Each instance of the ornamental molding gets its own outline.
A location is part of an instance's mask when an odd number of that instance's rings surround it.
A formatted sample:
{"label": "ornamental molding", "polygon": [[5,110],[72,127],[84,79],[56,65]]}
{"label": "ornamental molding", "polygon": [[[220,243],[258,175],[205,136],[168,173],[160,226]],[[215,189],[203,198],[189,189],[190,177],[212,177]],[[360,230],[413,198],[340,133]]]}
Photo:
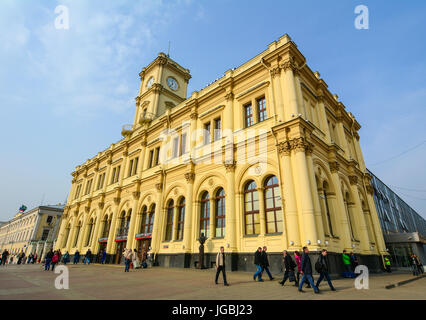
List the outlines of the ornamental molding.
{"label": "ornamental molding", "polygon": [[159,93],[163,90],[163,86],[162,85],[158,83],[154,83],[153,85],[152,83],[151,90],[155,93]]}
{"label": "ornamental molding", "polygon": [[356,185],[358,182],[358,176],[352,175],[351,176],[350,174],[349,179],[351,185]]}
{"label": "ornamental molding", "polygon": [[340,164],[336,161],[331,161],[333,162],[329,162],[330,171],[333,173],[335,173],[339,171]]}
{"label": "ornamental molding", "polygon": [[279,154],[286,155],[286,156],[290,155],[291,150],[291,146],[289,141],[287,140],[282,142],[281,142],[277,144],[277,147]]}
{"label": "ornamental molding", "polygon": [[119,205],[121,200],[121,198],[119,197],[114,197],[113,202],[114,200],[115,205]]}
{"label": "ornamental molding", "polygon": [[138,191],[134,191],[133,193],[132,191],[133,199],[136,200],[140,198],[140,194],[142,194]]}
{"label": "ornamental molding", "polygon": [[105,204],[104,202],[99,202],[98,204],[98,208],[101,209],[103,209]]}
{"label": "ornamental molding", "polygon": [[163,183],[162,185],[162,183],[158,183],[154,185],[156,186],[155,187],[158,192],[161,192],[162,190]]}
{"label": "ornamental molding", "polygon": [[226,172],[234,172],[236,167],[236,161],[232,161],[231,163],[226,163],[225,161],[224,165],[226,169]]}
{"label": "ornamental molding", "polygon": [[189,183],[194,181],[195,179],[195,173],[191,172],[188,172],[184,174],[184,176],[187,182]]}
{"label": "ornamental molding", "polygon": [[270,70],[270,74],[272,77],[273,79],[275,76],[279,76],[281,72],[281,68],[279,67],[280,66],[276,67]]}
{"label": "ornamental molding", "polygon": [[196,120],[198,117],[198,113],[196,112],[192,112],[190,115],[190,119],[192,120]]}
{"label": "ornamental molding", "polygon": [[297,72],[298,71],[297,64],[295,63],[293,58],[291,58],[287,60],[280,63],[280,68],[284,70],[285,71],[289,70],[289,69],[293,71],[293,72]]}
{"label": "ornamental molding", "polygon": [[372,195],[374,194],[374,189],[371,185],[367,185],[366,188],[367,192]]}
{"label": "ornamental molding", "polygon": [[234,95],[233,92],[228,92],[225,96],[225,100],[227,101],[232,100],[234,99]]}

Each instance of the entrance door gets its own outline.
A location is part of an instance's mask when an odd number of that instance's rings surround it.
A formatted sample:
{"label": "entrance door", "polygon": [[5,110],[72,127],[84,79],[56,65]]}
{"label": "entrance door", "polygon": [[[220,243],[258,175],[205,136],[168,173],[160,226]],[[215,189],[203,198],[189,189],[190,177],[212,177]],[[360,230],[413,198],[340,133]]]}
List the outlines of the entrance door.
{"label": "entrance door", "polygon": [[105,242],[101,242],[103,243],[99,243],[99,249],[96,260],[97,263],[101,263],[102,256],[104,251],[106,251],[107,243]]}
{"label": "entrance door", "polygon": [[151,245],[151,238],[147,239],[142,239],[138,240],[137,247],[138,245],[138,256],[140,253],[140,260],[141,258],[141,262],[146,256]]}
{"label": "entrance door", "polygon": [[117,241],[117,246],[116,253],[114,261],[115,264],[120,264],[122,262],[123,258],[123,252],[126,246],[127,241]]}

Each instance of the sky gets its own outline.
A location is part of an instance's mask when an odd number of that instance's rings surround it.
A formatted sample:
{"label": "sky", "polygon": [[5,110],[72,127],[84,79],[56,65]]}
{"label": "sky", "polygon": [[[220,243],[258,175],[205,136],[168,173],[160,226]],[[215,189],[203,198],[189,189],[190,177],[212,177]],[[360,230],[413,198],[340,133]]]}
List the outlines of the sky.
{"label": "sky", "polygon": [[[167,52],[170,40],[170,57],[191,72],[187,96],[223,75],[225,71],[238,66],[266,49],[267,45],[287,33],[298,46],[312,71],[319,71],[323,79],[361,124],[360,141],[367,167],[421,215],[426,218],[426,59],[426,1],[327,1],[183,0],[179,1],[129,0],[59,0],[0,0],[0,98],[2,143],[0,149],[0,222],[12,218],[23,203],[30,209],[39,205],[64,203],[71,186],[71,174],[75,167],[121,139],[121,126],[133,122],[136,97],[140,83],[138,73],[161,52]],[[367,6],[369,15],[369,29],[355,29],[355,8],[358,4]],[[69,14],[69,29],[57,29],[54,24],[61,12],[54,13],[58,5],[66,6]]]}

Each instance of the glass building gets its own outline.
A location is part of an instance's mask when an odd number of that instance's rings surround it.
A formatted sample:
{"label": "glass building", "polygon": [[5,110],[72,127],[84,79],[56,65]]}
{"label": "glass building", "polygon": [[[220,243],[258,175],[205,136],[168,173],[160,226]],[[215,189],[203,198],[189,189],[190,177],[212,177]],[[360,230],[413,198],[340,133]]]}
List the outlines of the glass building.
{"label": "glass building", "polygon": [[381,227],[383,231],[386,246],[392,259],[392,265],[396,267],[409,267],[409,256],[413,253],[417,255],[424,265],[426,261],[425,247],[426,245],[426,220],[422,217],[392,190],[371,172],[367,170],[372,177],[371,184],[373,188],[374,192],[373,196],[377,211]]}

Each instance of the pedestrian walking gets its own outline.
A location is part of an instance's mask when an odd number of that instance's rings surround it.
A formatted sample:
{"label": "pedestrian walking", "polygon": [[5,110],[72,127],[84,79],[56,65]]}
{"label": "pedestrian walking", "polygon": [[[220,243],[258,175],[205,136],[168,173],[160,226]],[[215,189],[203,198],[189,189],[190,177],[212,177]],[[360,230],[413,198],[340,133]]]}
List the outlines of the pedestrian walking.
{"label": "pedestrian walking", "polygon": [[386,255],[384,258],[385,270],[389,273],[391,273],[391,264],[390,260]]}
{"label": "pedestrian walking", "polygon": [[253,278],[256,282],[256,278],[258,278],[258,281],[263,282],[262,277],[261,279],[262,273],[262,249],[263,248],[259,247],[258,248],[254,255],[254,263],[256,266],[257,270],[255,274],[254,273]]}
{"label": "pedestrian walking", "polygon": [[[302,255],[299,251],[295,251],[294,256],[297,266],[297,278],[296,280],[298,285],[299,285],[302,272],[301,265],[301,261]],[[307,285],[306,289],[307,288],[311,288],[311,286],[308,280],[306,278],[305,282]]]}
{"label": "pedestrian walking", "polygon": [[53,251],[51,248],[50,251],[46,254],[45,259],[45,269],[43,270],[47,271],[50,270],[50,266],[52,259],[54,255]]}
{"label": "pedestrian walking", "polygon": [[264,270],[268,274],[269,278],[271,281],[274,280],[274,279],[269,270],[269,263],[267,255],[267,247],[265,246],[264,245],[263,249],[261,257],[262,257],[262,273]]}
{"label": "pedestrian walking", "polygon": [[80,254],[78,250],[76,250],[76,252],[74,254],[73,264],[77,264],[78,263],[80,258]]}
{"label": "pedestrian walking", "polygon": [[63,256],[63,262],[65,266],[69,261],[69,255],[70,257],[68,250]]}
{"label": "pedestrian walking", "polygon": [[38,258],[37,252],[35,252],[35,253],[32,260],[32,264],[35,264],[33,263],[37,262],[37,258]]}
{"label": "pedestrian walking", "polygon": [[301,270],[302,278],[301,280],[298,288],[299,292],[303,292],[302,288],[303,284],[305,281],[307,279],[311,285],[315,293],[319,293],[319,289],[315,286],[314,281],[312,275],[312,267],[309,255],[309,251],[307,247],[303,247],[303,253],[301,261]]}
{"label": "pedestrian walking", "polygon": [[351,267],[353,271],[355,270],[358,265],[358,259],[352,251],[350,254]]}
{"label": "pedestrian walking", "polygon": [[416,254],[414,254],[414,256],[416,260],[416,264],[418,271],[418,273],[419,275],[424,273],[423,266],[421,261],[419,257],[418,258]]}
{"label": "pedestrian walking", "polygon": [[224,283],[225,286],[229,286],[229,285],[226,279],[225,262],[225,257],[224,248],[222,245],[220,248],[220,252],[217,254],[216,259],[216,268],[217,270],[215,280],[215,284],[218,284],[218,280],[220,272],[222,272],[223,279]]}
{"label": "pedestrian walking", "polygon": [[105,264],[106,256],[106,250],[103,250],[102,253],[101,263],[104,264]]}
{"label": "pedestrian walking", "polygon": [[321,282],[324,278],[327,280],[329,286],[332,291],[336,291],[331,281],[330,274],[329,276],[329,271],[327,255],[327,250],[323,249],[318,259],[316,266],[316,270],[320,275],[318,279],[317,280],[316,286],[319,290],[319,286]]}
{"label": "pedestrian walking", "polygon": [[131,249],[125,249],[123,253],[123,255],[125,259],[125,272],[129,272],[130,263],[132,260],[132,254],[133,256]]}
{"label": "pedestrian walking", "polygon": [[92,258],[92,254],[90,249],[88,249],[85,255],[85,259],[84,264],[86,264],[86,261],[89,266]]}
{"label": "pedestrian walking", "polygon": [[51,260],[51,263],[52,269],[50,270],[54,271],[54,268],[57,263],[59,263],[59,255],[58,251],[55,251]]}
{"label": "pedestrian walking", "polygon": [[30,264],[32,259],[33,255],[34,254],[30,253],[27,259],[27,264]]}
{"label": "pedestrian walking", "polygon": [[293,260],[286,250],[284,250],[283,253],[283,260],[284,270],[285,268],[283,279],[279,282],[283,287],[288,278],[290,282],[294,282],[295,284],[293,285],[298,286],[294,272],[294,271],[297,266],[297,265]]}
{"label": "pedestrian walking", "polygon": [[135,269],[140,268],[140,262],[137,251],[135,248],[133,251],[133,257],[132,255],[133,259],[132,262]]}
{"label": "pedestrian walking", "polygon": [[1,264],[4,265],[5,265],[9,255],[9,251],[8,253],[7,249],[4,249],[3,254],[2,252],[2,257]]}
{"label": "pedestrian walking", "polygon": [[353,270],[352,272],[351,260],[350,256],[347,254],[346,250],[343,250],[342,257],[342,259],[344,267],[345,272],[343,272],[343,277],[348,278],[352,278]]}

